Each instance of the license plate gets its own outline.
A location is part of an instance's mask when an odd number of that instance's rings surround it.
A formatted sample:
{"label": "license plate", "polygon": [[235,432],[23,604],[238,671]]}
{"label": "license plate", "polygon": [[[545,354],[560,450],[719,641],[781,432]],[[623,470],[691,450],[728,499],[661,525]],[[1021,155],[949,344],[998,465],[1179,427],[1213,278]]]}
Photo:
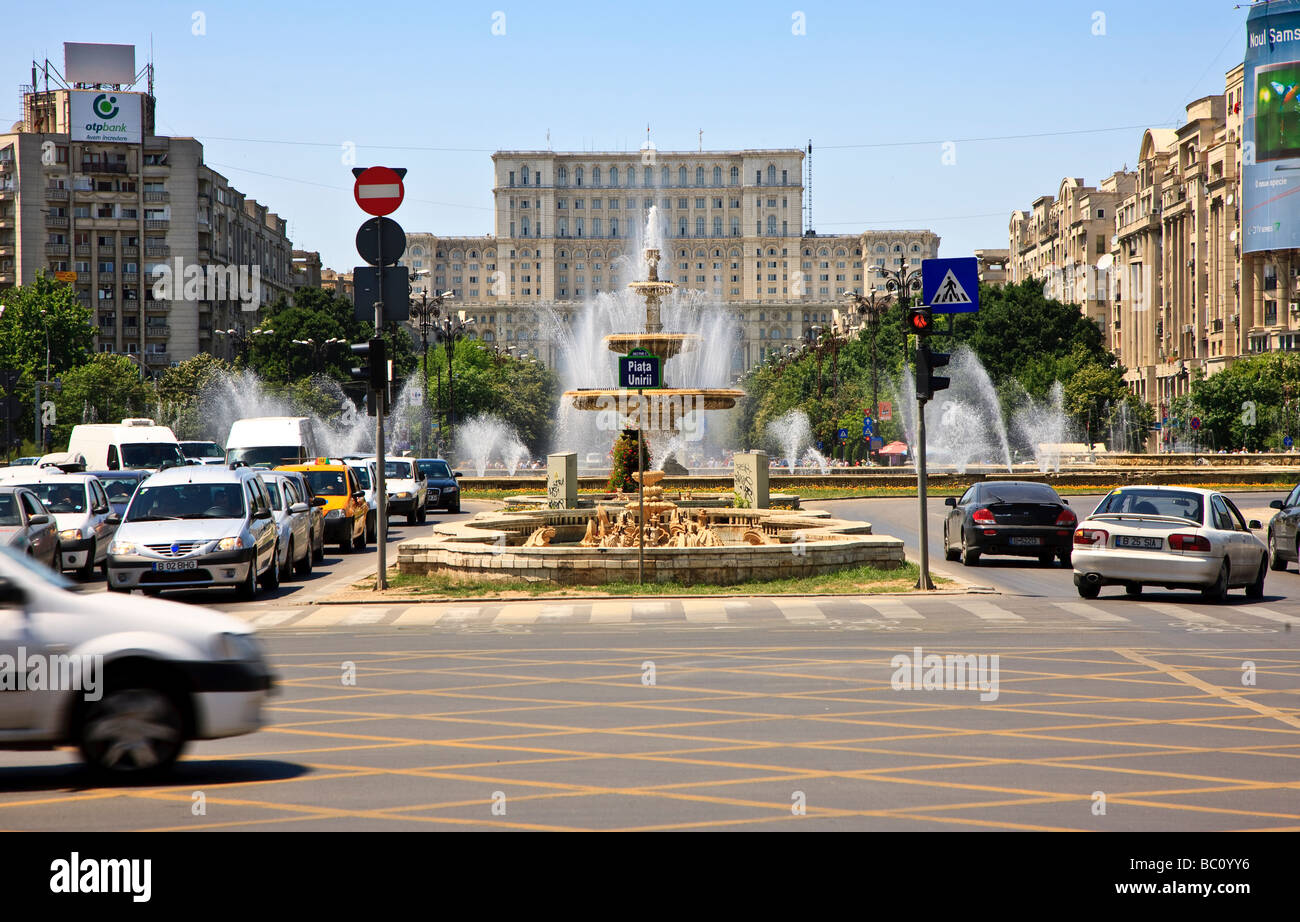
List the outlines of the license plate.
{"label": "license plate", "polygon": [[1157,550],[1163,548],[1163,539],[1154,537],[1116,536],[1116,547],[1140,549],[1148,549]]}
{"label": "license plate", "polygon": [[1041,538],[1037,537],[1011,537],[1009,540],[1011,546],[1038,546],[1041,542]]}
{"label": "license plate", "polygon": [[159,561],[153,564],[153,570],[157,572],[178,571],[197,569],[198,561],[192,560]]}

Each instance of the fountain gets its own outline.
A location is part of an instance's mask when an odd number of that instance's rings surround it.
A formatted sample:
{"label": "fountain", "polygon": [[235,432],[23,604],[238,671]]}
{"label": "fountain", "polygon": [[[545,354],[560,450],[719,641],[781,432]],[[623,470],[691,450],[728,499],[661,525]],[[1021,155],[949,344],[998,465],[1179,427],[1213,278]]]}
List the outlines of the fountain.
{"label": "fountain", "polygon": [[1060,472],[1061,446],[1067,441],[1067,421],[1063,406],[1063,388],[1060,382],[1055,381],[1046,400],[1038,402],[1027,396],[1024,403],[1014,412],[1013,419],[1014,426],[1027,443],[1041,473],[1050,471]]}
{"label": "fountain", "polygon": [[488,413],[481,413],[459,423],[456,434],[457,450],[471,458],[477,477],[483,477],[494,451],[500,451],[502,461],[511,477],[515,474],[520,461],[529,453],[527,447],[522,443],[513,427],[498,416]]}

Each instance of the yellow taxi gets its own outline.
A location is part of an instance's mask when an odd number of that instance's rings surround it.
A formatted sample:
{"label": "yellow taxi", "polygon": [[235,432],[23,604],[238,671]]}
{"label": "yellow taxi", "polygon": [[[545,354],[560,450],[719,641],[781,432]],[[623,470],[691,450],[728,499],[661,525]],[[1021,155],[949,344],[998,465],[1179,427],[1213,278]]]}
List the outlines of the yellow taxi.
{"label": "yellow taxi", "polygon": [[324,499],[325,541],[338,544],[340,551],[364,550],[367,543],[366,523],[369,507],[354,471],[346,464],[332,463],[326,458],[317,458],[314,463],[279,466],[275,470],[301,472],[308,482],[315,496]]}

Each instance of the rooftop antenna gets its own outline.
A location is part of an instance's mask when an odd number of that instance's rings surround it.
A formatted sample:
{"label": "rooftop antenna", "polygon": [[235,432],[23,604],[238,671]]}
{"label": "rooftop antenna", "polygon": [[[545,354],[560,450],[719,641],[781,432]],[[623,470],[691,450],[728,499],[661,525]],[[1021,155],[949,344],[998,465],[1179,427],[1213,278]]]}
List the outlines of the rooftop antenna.
{"label": "rooftop antenna", "polygon": [[811,233],[813,229],[812,190],[812,156],[813,146],[810,138],[807,145],[807,155],[805,165],[805,223],[806,231]]}
{"label": "rooftop antenna", "polygon": [[551,150],[551,144],[550,129],[548,128],[546,132],[547,150]]}
{"label": "rooftop antenna", "polygon": [[699,151],[702,152],[702,143],[703,129],[700,129],[698,133],[699,137]]}

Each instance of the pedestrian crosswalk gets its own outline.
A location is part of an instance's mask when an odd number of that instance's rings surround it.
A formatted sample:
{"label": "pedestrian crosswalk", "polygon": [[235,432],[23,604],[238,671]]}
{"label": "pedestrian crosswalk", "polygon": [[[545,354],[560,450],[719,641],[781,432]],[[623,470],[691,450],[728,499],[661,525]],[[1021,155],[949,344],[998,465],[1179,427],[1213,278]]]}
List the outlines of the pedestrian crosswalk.
{"label": "pedestrian crosswalk", "polygon": [[1204,633],[1241,631],[1258,632],[1289,631],[1300,624],[1300,603],[1282,600],[1259,604],[1208,605],[1118,597],[1093,601],[1058,601],[1028,597],[973,598],[955,594],[906,598],[773,596],[745,598],[609,599],[558,601],[500,601],[443,603],[329,604],[265,609],[231,605],[228,611],[259,629],[342,629],[374,626],[447,629],[536,629],[577,625],[586,627],[654,625],[698,629],[766,625],[911,631],[955,630],[1020,631],[1036,629],[1119,630],[1176,629]]}

